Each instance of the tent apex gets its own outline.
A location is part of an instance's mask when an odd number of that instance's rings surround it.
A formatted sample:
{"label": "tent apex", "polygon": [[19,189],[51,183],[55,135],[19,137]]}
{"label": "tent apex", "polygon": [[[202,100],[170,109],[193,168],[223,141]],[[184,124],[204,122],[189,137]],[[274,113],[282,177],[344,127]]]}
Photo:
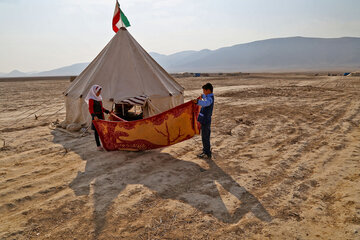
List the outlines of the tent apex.
{"label": "tent apex", "polygon": [[128,30],[124,27],[119,28],[122,30],[126,30],[124,31]]}

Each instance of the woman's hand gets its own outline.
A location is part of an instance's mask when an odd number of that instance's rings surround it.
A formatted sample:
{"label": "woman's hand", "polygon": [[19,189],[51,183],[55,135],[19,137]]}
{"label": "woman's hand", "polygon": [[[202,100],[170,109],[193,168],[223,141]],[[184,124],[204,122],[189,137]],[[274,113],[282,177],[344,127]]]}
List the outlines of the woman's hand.
{"label": "woman's hand", "polygon": [[94,118],[95,121],[98,121],[99,119],[96,115]]}

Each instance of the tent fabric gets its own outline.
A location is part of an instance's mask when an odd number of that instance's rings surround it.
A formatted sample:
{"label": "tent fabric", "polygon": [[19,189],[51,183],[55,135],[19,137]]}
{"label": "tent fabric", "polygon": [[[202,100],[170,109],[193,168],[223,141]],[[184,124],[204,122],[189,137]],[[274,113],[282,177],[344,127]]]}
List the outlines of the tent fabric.
{"label": "tent fabric", "polygon": [[120,103],[125,100],[137,96],[147,96],[148,100],[144,108],[144,116],[147,117],[158,114],[183,103],[184,101],[183,94],[184,88],[179,84],[149,55],[131,35],[125,28],[121,28],[99,54],[77,78],[72,83],[64,93],[65,97],[66,113],[65,124],[76,123],[89,125],[91,121],[84,99],[92,85],[96,84],[102,86],[103,106],[108,109],[112,108],[113,103]]}
{"label": "tent fabric", "polygon": [[199,134],[200,127],[197,121],[197,117],[201,108],[191,101],[188,102],[183,104],[162,113],[146,119],[128,122],[123,122],[107,121],[103,120],[93,121],[95,127],[100,137],[103,147],[108,151],[121,150],[136,151],[154,149],[169,146],[186,140],[192,138],[195,134]]}

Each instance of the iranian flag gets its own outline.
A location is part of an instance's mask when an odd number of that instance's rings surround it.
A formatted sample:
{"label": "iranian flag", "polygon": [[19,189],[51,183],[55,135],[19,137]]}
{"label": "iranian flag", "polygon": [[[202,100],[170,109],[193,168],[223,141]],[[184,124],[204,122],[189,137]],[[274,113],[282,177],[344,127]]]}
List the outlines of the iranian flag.
{"label": "iranian flag", "polygon": [[130,24],[127,18],[123,12],[121,11],[120,6],[117,0],[116,4],[113,19],[112,26],[114,31],[117,32],[122,27],[129,27],[130,25]]}

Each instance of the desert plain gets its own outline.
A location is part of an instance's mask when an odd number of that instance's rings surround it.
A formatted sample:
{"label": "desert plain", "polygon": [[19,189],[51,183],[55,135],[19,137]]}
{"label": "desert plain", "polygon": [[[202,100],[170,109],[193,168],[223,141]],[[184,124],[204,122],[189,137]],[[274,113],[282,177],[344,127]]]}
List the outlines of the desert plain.
{"label": "desert plain", "polygon": [[93,133],[69,133],[55,126],[65,118],[64,99],[62,93],[71,83],[67,80],[11,81],[0,82],[0,148],[0,239],[299,239],[360,239],[360,77],[330,76],[312,73],[260,74],[246,75],[175,78],[185,89],[186,101],[200,96],[202,84],[210,82],[214,85],[215,103],[212,127],[211,143],[214,158],[210,160],[198,159],[196,155],[201,152],[201,136],[196,136],[189,140],[166,148],[140,152],[97,152]]}

